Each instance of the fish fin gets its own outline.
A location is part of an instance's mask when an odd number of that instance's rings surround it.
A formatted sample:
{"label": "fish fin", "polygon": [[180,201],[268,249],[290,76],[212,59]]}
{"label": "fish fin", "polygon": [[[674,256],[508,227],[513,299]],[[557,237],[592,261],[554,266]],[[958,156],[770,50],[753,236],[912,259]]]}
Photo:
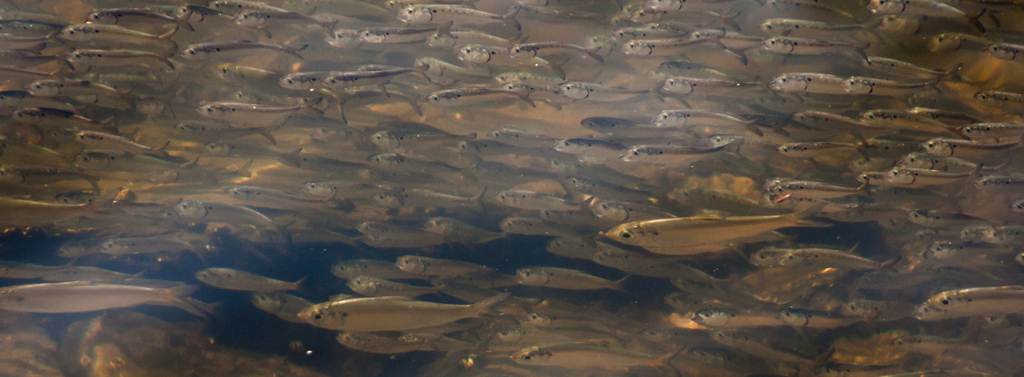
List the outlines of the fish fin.
{"label": "fish fin", "polygon": [[448,36],[453,38],[457,38],[455,36],[451,34],[451,29],[454,23],[454,21],[449,21],[446,23],[442,24],[437,27],[436,32],[440,34]]}
{"label": "fish fin", "polygon": [[335,21],[328,23],[321,23],[320,25],[327,31],[328,35],[332,37],[332,39],[338,39],[337,35],[334,30],[336,29],[337,25],[340,20],[335,20]]}
{"label": "fish fin", "polygon": [[738,51],[733,49],[726,48],[725,51],[731,55],[735,57],[744,65],[748,65],[749,61],[749,59],[747,55],[741,50]]}
{"label": "fish fin", "polygon": [[821,202],[805,209],[791,214],[797,221],[797,226],[810,227],[829,227],[833,225],[824,223],[807,220],[804,219],[815,216],[830,203],[826,202]]}
{"label": "fish fin", "polygon": [[604,61],[603,57],[602,57],[596,53],[602,48],[602,46],[598,46],[590,49],[583,50],[583,52],[593,59],[599,62],[603,63]]}
{"label": "fish fin", "polygon": [[424,65],[418,65],[411,68],[412,72],[419,75],[423,77],[429,82],[437,84],[428,76],[427,72],[430,66]]}
{"label": "fish fin", "polygon": [[724,12],[719,15],[720,21],[726,26],[735,31],[741,31],[739,24],[734,20],[740,15],[741,11],[736,11],[730,8]]}
{"label": "fish fin", "polygon": [[299,167],[298,155],[301,153],[303,148],[301,147],[297,149],[290,152],[283,153],[278,156],[277,161],[278,161],[287,166],[294,167]]}
{"label": "fish fin", "polygon": [[323,97],[317,97],[317,98],[307,101],[300,106],[300,110],[305,110],[313,112],[323,116],[324,112],[316,107],[318,105],[323,101]]}
{"label": "fish fin", "polygon": [[385,97],[390,98],[390,95],[385,84],[386,83],[382,83],[378,85],[378,87],[385,96]]}
{"label": "fish fin", "polygon": [[613,282],[611,289],[622,292],[629,292],[623,288],[622,285],[626,280],[633,276],[632,274],[627,274],[627,275],[620,279]]}
{"label": "fish fin", "polygon": [[300,285],[306,281],[308,277],[309,276],[306,276],[291,284],[292,288],[290,289],[296,291],[301,291]]}
{"label": "fish fin", "polygon": [[302,56],[297,53],[307,48],[310,45],[306,44],[303,44],[303,45],[297,48],[285,48],[285,52],[289,54],[290,55],[294,56],[301,60],[306,60]]}
{"label": "fish fin", "polygon": [[682,374],[676,367],[671,364],[671,360],[682,352],[690,346],[688,345],[683,345],[678,347],[673,351],[664,355],[659,356],[658,358],[661,362],[661,365],[657,367],[660,370],[664,371],[667,375],[677,377],[681,376]]}
{"label": "fish fin", "polygon": [[981,11],[967,15],[967,23],[973,26],[978,29],[981,33],[985,33],[987,31],[985,27],[980,22],[979,18],[987,12],[987,8],[983,8]]}
{"label": "fish fin", "polygon": [[186,8],[184,14],[176,19],[175,20],[176,25],[192,32],[196,31],[194,28],[189,22],[189,20],[193,14],[193,10]]}
{"label": "fish fin", "polygon": [[473,304],[470,307],[473,312],[478,315],[487,313],[493,311],[493,307],[511,297],[511,293],[505,292],[492,297]]}
{"label": "fish fin", "polygon": [[258,134],[266,138],[271,144],[276,146],[277,142],[271,132],[279,130],[282,126],[278,126],[274,127],[262,128]]}
{"label": "fish fin", "polygon": [[509,12],[501,16],[501,19],[514,28],[518,31],[522,31],[522,27],[518,20],[514,18],[523,7],[522,3],[516,2],[512,7]]}
{"label": "fish fin", "polygon": [[480,193],[471,198],[470,200],[478,210],[482,213],[486,213],[486,208],[485,208],[483,199],[488,188],[487,186],[484,186]]}
{"label": "fish fin", "polygon": [[176,42],[170,39],[180,28],[181,27],[176,25],[173,29],[157,37],[160,39],[168,41],[171,45],[173,50],[177,50],[178,46]]}

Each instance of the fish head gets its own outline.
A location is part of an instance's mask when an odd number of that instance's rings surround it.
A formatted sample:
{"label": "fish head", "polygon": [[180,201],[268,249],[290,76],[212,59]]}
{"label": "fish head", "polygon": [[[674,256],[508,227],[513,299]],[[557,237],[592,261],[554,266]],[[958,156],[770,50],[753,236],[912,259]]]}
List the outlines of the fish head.
{"label": "fish head", "polygon": [[639,40],[630,40],[622,45],[620,49],[625,55],[632,56],[648,56],[653,54],[653,48],[654,46],[646,42]]}
{"label": "fish head", "polygon": [[80,24],[76,25],[71,25],[63,28],[58,35],[59,38],[67,41],[87,41],[93,39],[96,35],[100,33],[99,29],[90,24]]}
{"label": "fish head", "polygon": [[123,254],[129,252],[132,248],[136,246],[134,242],[123,240],[113,239],[107,241],[100,244],[99,248],[100,252],[108,254]]}
{"label": "fish head", "polygon": [[924,254],[925,258],[946,259],[953,257],[958,252],[958,247],[950,241],[937,241],[928,247]]}
{"label": "fish head", "polygon": [[447,48],[454,47],[458,40],[458,38],[451,35],[438,32],[436,32],[427,37],[426,42],[428,46],[435,48]]}
{"label": "fish head", "polygon": [[58,96],[63,85],[58,80],[38,80],[28,85],[27,90],[32,96],[47,97]]}
{"label": "fish head", "polygon": [[644,237],[644,232],[636,225],[629,223],[625,224],[622,224],[605,233],[605,235],[619,243],[635,246],[640,246],[644,244],[643,235]]}
{"label": "fish head", "polygon": [[701,311],[695,314],[693,321],[705,327],[719,327],[724,326],[728,323],[730,319],[736,316],[736,314],[722,310],[710,309]]}
{"label": "fish head", "polygon": [[765,21],[760,24],[760,28],[766,33],[773,35],[784,31],[784,25],[781,20],[775,19],[770,19]]}
{"label": "fish head", "polygon": [[535,312],[530,312],[525,317],[525,322],[533,326],[543,327],[546,326],[550,326],[552,322],[552,317],[547,315],[542,314]]}
{"label": "fish head", "polygon": [[385,43],[390,32],[383,30],[376,30],[367,29],[359,31],[359,40],[363,42],[370,43]]}
{"label": "fish head", "polygon": [[899,14],[904,11],[906,4],[904,0],[871,0],[866,8],[873,14],[882,15],[888,15]]}
{"label": "fish head", "polygon": [[284,306],[284,299],[274,293],[262,292],[253,292],[251,299],[251,303],[259,309],[272,313],[278,312]]}
{"label": "fish head", "polygon": [[382,131],[372,134],[370,138],[372,143],[385,150],[393,150],[399,147],[401,142],[400,137],[394,134],[389,131]]}
{"label": "fish head", "polygon": [[645,4],[645,8],[653,10],[672,11],[681,9],[683,5],[686,0],[648,0]]}
{"label": "fish head", "polygon": [[869,79],[856,77],[851,77],[843,81],[840,85],[843,90],[850,94],[868,94],[872,93],[874,85]]}
{"label": "fish head", "polygon": [[550,274],[544,268],[521,268],[516,271],[516,282],[523,285],[536,286],[542,286],[547,284],[550,279]]}
{"label": "fish head", "polygon": [[522,45],[514,45],[508,49],[507,56],[514,59],[529,59],[537,56],[537,50],[538,49]]}
{"label": "fish head", "polygon": [[119,16],[115,13],[99,10],[95,10],[97,11],[92,11],[86,14],[86,21],[91,23],[106,24],[115,24],[119,21]]}
{"label": "fish head", "polygon": [[263,194],[259,188],[250,186],[236,186],[234,187],[226,188],[224,192],[234,199],[244,201],[257,200]]}
{"label": "fish head", "polygon": [[943,141],[940,139],[934,139],[923,142],[921,146],[925,149],[927,153],[937,156],[950,156],[954,154],[955,144],[951,144]]}
{"label": "fish head", "polygon": [[525,365],[544,365],[553,355],[553,354],[540,348],[535,346],[536,347],[527,348],[513,354],[511,358],[515,363]]}
{"label": "fish head", "polygon": [[596,217],[606,220],[617,221],[623,221],[627,219],[629,215],[627,209],[622,204],[605,200],[590,204],[590,208]]}
{"label": "fish head", "polygon": [[389,208],[400,208],[403,204],[403,194],[398,194],[388,191],[381,191],[373,194],[372,199],[379,205]]}
{"label": "fish head", "polygon": [[424,274],[427,268],[427,263],[421,258],[417,256],[407,255],[398,258],[395,264],[398,268],[405,272],[417,274]]}
{"label": "fish head", "polygon": [[927,155],[922,153],[913,153],[906,155],[899,161],[899,165],[909,168],[922,169],[929,169],[933,168],[935,160],[931,158]]}
{"label": "fish head", "polygon": [[397,19],[402,22],[413,25],[430,23],[432,21],[433,15],[438,10],[423,6],[409,5],[411,6],[398,10]]}
{"label": "fish head", "polygon": [[638,9],[630,13],[629,20],[635,23],[642,23],[655,22],[660,20],[660,19],[669,12],[651,9]]}
{"label": "fish head", "polygon": [[385,153],[371,156],[369,159],[371,165],[386,171],[392,171],[400,167],[405,162],[405,158],[400,155],[392,153]]}
{"label": "fish head", "polygon": [[362,263],[354,261],[347,261],[343,262],[340,262],[332,266],[331,269],[332,274],[343,279],[350,279],[360,275],[367,269],[366,265]]}
{"label": "fish head", "polygon": [[319,74],[311,74],[309,73],[302,72],[298,73],[294,73],[282,76],[279,80],[279,85],[287,89],[298,90],[307,90],[315,88],[323,81],[323,77]]}
{"label": "fish head", "polygon": [[1016,49],[1013,48],[1004,43],[996,43],[990,45],[986,47],[986,51],[991,55],[997,58],[1007,60],[1014,60],[1016,53]]}
{"label": "fish head", "polygon": [[930,38],[928,42],[928,48],[931,52],[936,53],[951,52],[959,49],[963,39],[959,35],[951,33],[941,33]]}
{"label": "fish head", "polygon": [[919,320],[924,321],[935,321],[943,319],[948,315],[947,311],[933,306],[928,303],[923,303],[915,308],[913,313],[913,317]]}
{"label": "fish head", "polygon": [[524,330],[518,329],[504,329],[496,332],[495,335],[495,339],[501,342],[508,343],[513,343],[517,342],[522,339],[525,334]]}
{"label": "fish head", "polygon": [[664,151],[652,146],[642,146],[635,146],[624,150],[620,156],[620,160],[627,162],[652,163],[657,162],[659,158],[664,152]]}
{"label": "fish head", "polygon": [[[881,32],[891,35],[902,35],[915,34],[920,28],[920,20],[915,17],[900,17],[897,15],[886,15],[880,19],[875,28]],[[931,51],[935,53],[939,51]]]}
{"label": "fish head", "polygon": [[513,207],[518,205],[527,199],[528,195],[522,193],[517,190],[507,190],[499,192],[494,195],[498,202],[507,206],[511,206]]}
{"label": "fish head", "polygon": [[590,94],[594,90],[584,83],[576,82],[572,82],[559,85],[556,94],[572,99],[580,99],[580,100],[588,98]]}
{"label": "fish head", "polygon": [[441,217],[433,217],[426,220],[422,228],[423,230],[435,233],[442,234],[446,234],[450,233],[455,230],[456,224],[449,219]]}
{"label": "fish head", "polygon": [[497,51],[482,45],[467,45],[461,46],[456,50],[456,55],[459,60],[466,63],[486,63],[490,61],[492,55],[496,55]]}
{"label": "fish head", "polygon": [[678,78],[670,77],[663,80],[659,90],[664,93],[669,93],[683,95],[687,95],[693,93],[695,84],[689,80]]}
{"label": "fish head", "polygon": [[916,179],[914,173],[904,168],[896,167],[885,172],[884,177],[885,181],[897,185],[908,185],[913,183]]}
{"label": "fish head", "polygon": [[207,215],[210,208],[203,202],[196,200],[182,200],[182,201],[174,205],[173,208],[177,215],[183,219],[190,220],[196,220],[204,218]]}
{"label": "fish head", "polygon": [[370,344],[371,340],[365,337],[361,337],[355,334],[346,332],[341,332],[336,336],[336,340],[341,344],[351,348],[358,349],[363,349]]}
{"label": "fish head", "polygon": [[974,95],[974,98],[987,106],[994,107],[1002,107],[1008,102],[1012,100],[1009,96],[1003,95],[997,92],[979,92]]}
{"label": "fish head", "polygon": [[364,296],[375,296],[379,288],[379,284],[371,278],[364,276],[358,276],[347,281],[347,285],[352,291]]}
{"label": "fish head", "polygon": [[769,84],[770,90],[785,92],[799,92],[807,90],[807,82],[806,78],[794,75],[783,74],[773,78]]}
{"label": "fish head", "polygon": [[326,302],[308,307],[297,314],[298,317],[315,326],[331,328],[339,328],[345,326],[345,321],[348,315],[347,312],[336,310],[329,310]]}
{"label": "fish head", "polygon": [[251,27],[257,27],[262,25],[266,23],[271,16],[261,11],[250,11],[248,12],[243,12],[235,15],[232,19],[235,23],[242,26]]}
{"label": "fish head", "polygon": [[1020,200],[1010,204],[1010,209],[1013,211],[1019,213],[1024,213],[1024,200]]}
{"label": "fish head", "polygon": [[302,191],[313,196],[318,197],[325,197],[323,198],[332,197],[339,190],[338,186],[331,184],[327,182],[315,182],[312,181],[303,183]]}
{"label": "fish head", "polygon": [[19,184],[25,182],[25,178],[24,174],[5,166],[0,166],[0,183],[11,184]]}
{"label": "fish head", "polygon": [[762,43],[762,48],[767,51],[776,53],[785,54],[793,52],[796,46],[796,42],[788,38],[778,37],[773,37],[764,40]]}

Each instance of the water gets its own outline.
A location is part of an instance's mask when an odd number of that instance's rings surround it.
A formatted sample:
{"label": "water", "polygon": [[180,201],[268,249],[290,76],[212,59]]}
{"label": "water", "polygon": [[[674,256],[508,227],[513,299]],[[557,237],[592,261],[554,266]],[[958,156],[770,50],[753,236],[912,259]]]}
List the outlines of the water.
{"label": "water", "polygon": [[[891,14],[867,1],[704,1],[635,3],[593,0],[512,3],[494,0],[463,4],[493,14],[454,18],[442,7],[425,23],[399,21],[421,7],[367,0],[176,3],[100,0],[81,2],[7,2],[0,7],[3,56],[2,111],[11,114],[0,127],[0,262],[0,376],[880,376],[887,375],[1012,376],[1024,373],[1021,283],[1019,161],[1020,62],[999,51],[1017,49],[1022,28],[1018,6],[964,0]],[[402,287],[347,287],[336,266],[359,260],[381,261],[392,270],[360,274],[429,289],[418,301],[464,306],[509,292],[510,299],[426,326],[416,325],[437,315],[426,307],[382,309],[363,317],[349,296],[334,300],[347,306],[311,306],[376,288],[376,296],[402,295]],[[422,28],[409,43],[371,43],[358,38],[381,27]],[[298,305],[257,307],[258,291],[295,282],[299,288],[284,291]],[[408,275],[390,264],[407,255],[441,259],[421,275]],[[951,157],[931,155],[908,167],[906,154],[930,151],[926,142],[956,144]],[[504,50],[539,42],[562,42],[577,46],[539,46],[538,58],[510,59]],[[973,123],[1003,123],[999,137],[977,137],[964,130]],[[788,19],[801,25],[784,36],[760,25],[771,19]],[[444,261],[472,263],[489,272],[445,274]],[[917,68],[866,67],[865,57],[898,59]],[[556,276],[540,283],[526,281],[526,267],[542,267]],[[126,301],[142,288],[162,292],[146,302]],[[902,122],[878,120],[871,110],[896,110]],[[559,252],[558,242],[580,244],[592,254]],[[655,117],[668,109],[689,115],[669,124]],[[211,268],[231,269],[216,282],[196,273]],[[332,310],[351,322],[328,323],[313,319]],[[676,216],[675,225],[649,232],[653,220]],[[390,331],[366,332],[350,324],[361,319]],[[317,78],[304,89],[287,88],[286,79]],[[787,85],[801,73],[812,74],[806,89]],[[590,126],[592,117],[613,117],[616,127]],[[413,68],[379,80],[366,72]],[[433,224],[453,219],[463,225],[449,233]],[[719,230],[740,220],[769,225]],[[871,89],[847,82],[851,76],[868,77]],[[631,207],[628,214],[599,210],[607,205]],[[494,53],[474,63],[469,53],[484,49]],[[520,71],[518,84],[494,78]],[[270,44],[231,52],[245,41]],[[146,6],[147,17],[119,9]],[[781,256],[777,263],[758,262],[757,256]],[[39,80],[62,80],[50,92]],[[792,45],[792,52],[773,49],[771,42]],[[930,109],[954,113],[932,119]],[[591,90],[573,93],[571,81]],[[259,275],[246,282],[238,270]],[[806,181],[785,186],[776,179]]]}

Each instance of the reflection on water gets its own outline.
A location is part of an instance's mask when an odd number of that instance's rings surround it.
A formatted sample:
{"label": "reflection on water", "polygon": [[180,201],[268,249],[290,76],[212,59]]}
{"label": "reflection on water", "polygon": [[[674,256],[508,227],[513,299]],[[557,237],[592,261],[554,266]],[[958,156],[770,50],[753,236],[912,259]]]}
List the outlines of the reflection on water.
{"label": "reflection on water", "polygon": [[304,0],[177,2],[8,0],[0,8],[0,111],[8,115],[0,126],[0,376],[1024,376],[1022,264],[1021,137],[1023,25],[1017,0],[838,0],[456,1]]}

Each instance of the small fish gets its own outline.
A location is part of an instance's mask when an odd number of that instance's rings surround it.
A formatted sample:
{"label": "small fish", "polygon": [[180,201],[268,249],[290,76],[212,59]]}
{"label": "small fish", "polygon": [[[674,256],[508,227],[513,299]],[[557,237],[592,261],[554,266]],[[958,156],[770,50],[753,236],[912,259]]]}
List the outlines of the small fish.
{"label": "small fish", "polygon": [[934,321],[951,318],[957,318],[973,316],[999,316],[1019,312],[1024,299],[1024,287],[1018,286],[1004,286],[1000,287],[983,287],[944,291],[933,296],[917,307],[914,312],[914,317],[919,320],[926,321]]}
{"label": "small fish", "polygon": [[320,27],[326,31],[327,35],[334,39],[338,36],[333,32],[339,20],[329,21],[322,21],[312,17],[298,13],[287,11],[282,11],[266,9],[258,9],[241,12],[235,15],[232,20],[237,24],[247,27],[262,29],[274,24],[294,24],[315,25]]}
{"label": "small fish", "polygon": [[523,6],[516,3],[509,12],[504,14],[496,14],[477,10],[459,5],[435,4],[426,4],[424,5],[411,5],[399,11],[397,17],[399,21],[412,25],[441,24],[452,22],[457,25],[479,25],[495,23],[501,23],[518,30],[522,29],[519,23],[514,17]]}
{"label": "small fish", "polygon": [[607,289],[621,291],[625,291],[621,286],[622,282],[629,276],[617,281],[612,281],[591,275],[578,270],[549,267],[525,267],[516,270],[516,280],[519,284],[542,287],[572,290],[584,290]]}
{"label": "small fish", "polygon": [[178,45],[170,38],[178,31],[177,27],[161,35],[155,35],[130,29],[117,25],[91,24],[79,24],[66,26],[59,32],[58,37],[63,40],[73,42],[87,42],[94,45],[117,48],[125,45],[138,46],[158,46],[167,51],[177,50]]}
{"label": "small fish", "polygon": [[542,51],[555,50],[570,50],[580,52],[599,62],[604,62],[604,59],[596,52],[601,49],[598,47],[589,49],[579,46],[562,42],[537,42],[533,43],[522,43],[513,45],[508,48],[508,56],[514,59],[527,59],[535,57]]}
{"label": "small fish", "polygon": [[867,44],[858,44],[842,42],[813,39],[786,37],[774,37],[763,40],[762,49],[769,52],[788,55],[815,55],[832,54],[848,52],[856,52],[866,60],[868,55],[863,51],[871,45]]}
{"label": "small fish", "polygon": [[625,223],[605,232],[606,236],[618,242],[628,245],[641,247],[655,253],[672,255],[677,250],[684,250],[689,246],[715,245],[721,243],[758,235],[776,229],[794,226],[820,226],[820,224],[805,219],[818,213],[826,205],[822,203],[798,212],[783,215],[765,216],[741,216],[719,217],[705,216],[662,219]]}
{"label": "small fish", "polygon": [[434,294],[438,292],[438,288],[419,286],[394,282],[379,278],[367,276],[358,276],[348,280],[347,285],[352,291],[364,296],[372,296],[379,297],[392,296],[407,297],[411,298],[429,294]]}
{"label": "small fish", "polygon": [[842,88],[842,84],[846,81],[845,77],[830,74],[818,73],[786,73],[773,77],[769,84],[769,88],[775,91],[793,93],[826,94],[838,94],[845,95],[846,91]]}
{"label": "small fish", "polygon": [[215,42],[209,42],[193,44],[181,50],[179,55],[184,59],[197,61],[210,60],[233,60],[241,57],[254,55],[267,51],[288,54],[301,60],[304,59],[298,52],[306,48],[307,44],[296,48],[258,42],[240,41],[217,41]]}
{"label": "small fish", "polygon": [[206,268],[195,273],[196,279],[206,284],[219,288],[231,290],[262,292],[273,292],[289,290],[300,290],[299,285],[305,280],[304,278],[294,283],[269,278],[244,271],[225,268]]}
{"label": "small fish", "polygon": [[471,263],[454,260],[440,259],[409,255],[405,255],[398,258],[395,264],[402,271],[419,276],[426,276],[446,278],[471,274],[480,274],[489,275],[495,270]]}
{"label": "small fish", "polygon": [[73,67],[85,67],[87,72],[91,67],[112,67],[133,66],[141,63],[145,64],[154,61],[165,65],[172,70],[176,68],[172,62],[162,55],[144,51],[119,49],[111,50],[78,49],[65,52],[65,59]]}
{"label": "small fish", "polygon": [[513,96],[519,98],[535,109],[536,105],[529,97],[529,92],[522,90],[512,90],[501,88],[471,87],[464,87],[466,88],[452,89],[439,91],[428,94],[425,98],[427,102],[436,106],[447,107],[453,107],[470,105],[482,102],[492,101]]}
{"label": "small fish", "polygon": [[644,94],[652,93],[650,89],[640,90],[633,90],[611,87],[593,83],[579,82],[567,82],[559,86],[557,93],[560,95],[570,99],[600,102],[615,102],[628,100]]}
{"label": "small fish", "polygon": [[654,356],[610,346],[606,347],[576,343],[563,343],[531,347],[512,354],[511,359],[518,364],[536,366],[554,366],[573,369],[589,369],[596,368],[614,371],[640,366],[646,366],[661,369],[668,375],[677,375],[676,370],[668,363],[678,352],[672,352],[663,356]]}
{"label": "small fish", "polygon": [[288,322],[304,324],[307,323],[296,315],[306,308],[314,304],[300,297],[281,292],[253,292],[251,299],[251,303],[258,308],[279,318]]}
{"label": "small fish", "polygon": [[102,24],[117,24],[124,20],[136,20],[144,22],[150,22],[155,21],[174,24],[189,31],[195,31],[189,20],[193,14],[193,10],[187,8],[177,17],[172,16],[149,8],[117,8],[111,9],[94,10],[85,15],[87,22]]}
{"label": "small fish", "polygon": [[227,102],[213,102],[197,107],[196,111],[203,116],[213,119],[227,122],[233,126],[241,128],[262,128],[279,126],[292,116],[304,112],[311,112],[315,114],[323,114],[315,106],[319,104],[321,100],[313,100],[300,105],[280,107],[255,104]]}
{"label": "small fish", "polygon": [[184,299],[198,288],[193,285],[188,285],[171,288],[157,288],[86,281],[71,281],[67,282],[8,286],[0,289],[0,308],[11,311],[37,313],[73,313],[88,312],[127,307],[150,303],[179,307],[192,313],[205,317],[206,312]]}
{"label": "small fish", "polygon": [[477,317],[491,311],[493,307],[506,300],[511,294],[503,293],[471,305],[456,305],[417,301],[400,297],[357,298],[316,304],[300,312],[298,316],[314,326],[334,330],[353,331],[401,331],[447,324],[465,318]]}
{"label": "small fish", "polygon": [[877,15],[911,15],[941,18],[964,19],[967,23],[976,28],[983,33],[986,32],[986,28],[980,23],[979,17],[986,12],[983,10],[977,13],[968,14],[963,11],[943,2],[936,0],[871,0],[867,7],[870,12]]}

